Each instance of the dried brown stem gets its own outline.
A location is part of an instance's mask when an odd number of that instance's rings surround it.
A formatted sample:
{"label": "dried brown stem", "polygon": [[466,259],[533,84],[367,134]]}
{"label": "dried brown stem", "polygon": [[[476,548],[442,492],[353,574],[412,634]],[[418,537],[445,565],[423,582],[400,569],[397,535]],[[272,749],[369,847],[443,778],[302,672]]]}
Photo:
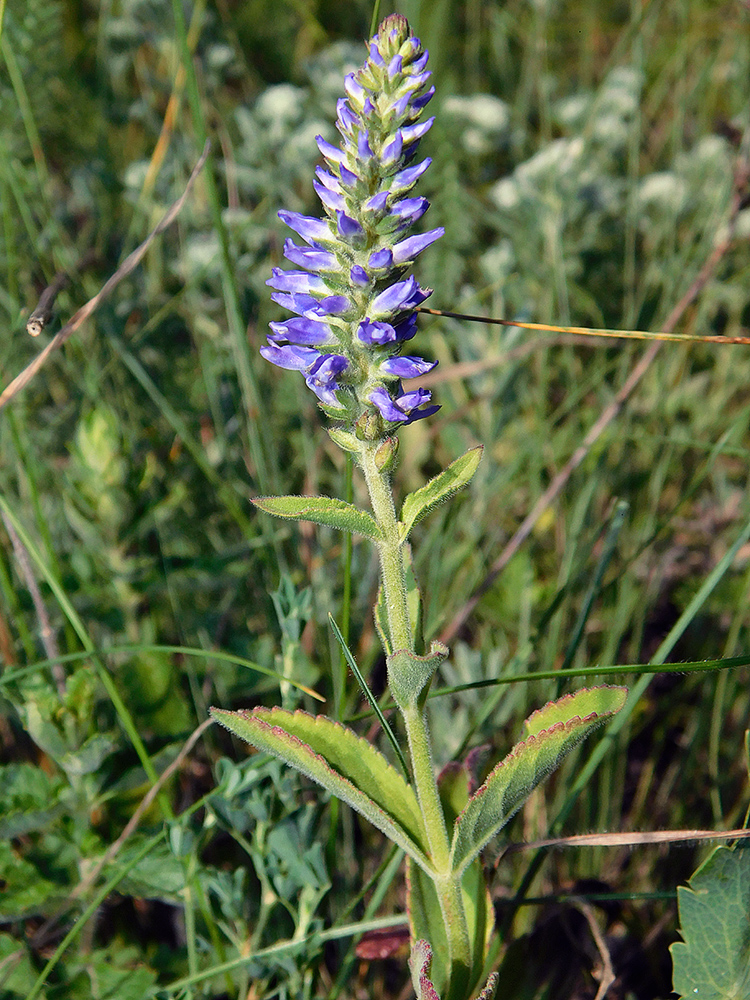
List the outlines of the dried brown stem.
{"label": "dried brown stem", "polygon": [[63,327],[40,353],[0,394],[0,410],[25,387],[42,367],[53,352],[63,344],[89,317],[120,282],[124,278],[132,272],[140,262],[154,239],[172,223],[181,210],[196,178],[205,163],[209,150],[209,143],[207,142],[200,157],[193,170],[182,195],[170,208],[153,231],[148,236],[126,259],[123,263],[110,277],[97,294],[78,310],[71,320]]}

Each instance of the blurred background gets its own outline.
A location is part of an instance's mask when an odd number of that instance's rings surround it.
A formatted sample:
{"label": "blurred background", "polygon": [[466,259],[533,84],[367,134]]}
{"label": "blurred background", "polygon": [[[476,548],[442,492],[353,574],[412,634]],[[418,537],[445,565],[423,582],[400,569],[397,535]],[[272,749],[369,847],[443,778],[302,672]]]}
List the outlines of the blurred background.
{"label": "blurred background", "polygon": [[[236,708],[264,702],[351,718],[367,708],[328,631],[327,614],[348,623],[349,642],[376,695],[384,692],[385,671],[372,620],[378,568],[367,543],[257,515],[248,498],[265,493],[345,494],[347,469],[303,380],[259,359],[268,321],[281,316],[264,282],[283,257],[279,208],[321,214],[312,187],[318,133],[335,142],[335,106],[346,74],[364,61],[373,7],[358,0],[173,0],[11,0],[0,5],[0,368],[4,387],[103,283],[179,196],[208,136],[212,153],[176,223],[22,393],[0,412],[0,815],[0,996],[42,997],[400,997],[406,980],[403,952],[384,960],[356,956],[350,925],[404,912],[403,877],[378,834],[277,764],[209,729],[182,760],[101,873],[94,869],[212,704]],[[750,8],[741,0],[596,2],[415,0],[398,5],[430,52],[436,122],[419,151],[434,159],[421,190],[433,203],[424,224],[447,230],[414,269],[434,308],[541,323],[658,331],[718,245],[731,236],[709,279],[679,321],[679,333],[750,337],[750,211],[747,200]],[[512,559],[450,636],[452,652],[439,686],[574,668],[733,657],[748,649],[750,562],[748,346],[668,343]],[[441,412],[403,431],[396,492],[413,490],[474,444],[486,449],[472,486],[414,531],[414,567],[424,595],[426,637],[445,634],[545,489],[573,454],[647,348],[643,345],[422,316],[418,353],[441,360],[429,383]],[[706,853],[697,847],[571,850],[545,855],[513,919],[500,987],[514,997],[595,997],[598,953],[571,893],[591,899],[619,976],[610,997],[662,998],[672,990],[668,944],[676,938],[675,890]],[[741,826],[747,804],[748,668],[654,678],[559,830],[563,833]],[[430,702],[437,766],[484,744],[487,766],[508,750],[526,713],[583,681],[554,678],[436,697]],[[535,795],[506,831],[514,841],[545,836],[592,748],[584,747]],[[498,864],[493,887],[500,922],[531,863],[520,853]],[[34,340],[24,326],[42,291],[61,271],[69,275],[50,325]],[[369,716],[353,725],[377,741]],[[317,690],[325,707],[293,684]],[[355,472],[354,500],[366,502]]]}

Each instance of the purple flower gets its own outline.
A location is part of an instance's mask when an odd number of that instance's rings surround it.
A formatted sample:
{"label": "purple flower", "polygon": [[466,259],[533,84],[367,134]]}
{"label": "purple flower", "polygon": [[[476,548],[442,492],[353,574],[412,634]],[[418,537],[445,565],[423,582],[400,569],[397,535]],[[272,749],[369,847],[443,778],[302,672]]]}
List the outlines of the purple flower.
{"label": "purple flower", "polygon": [[325,186],[317,180],[313,180],[313,186],[319,197],[323,205],[332,212],[341,211],[345,208],[346,204],[344,197],[340,194],[331,191]]}
{"label": "purple flower", "polygon": [[341,237],[348,241],[355,241],[359,242],[364,238],[365,234],[361,224],[341,210],[336,213],[338,231]]}
{"label": "purple flower", "polygon": [[390,270],[393,264],[393,253],[390,248],[386,247],[372,253],[368,260],[368,266],[372,271],[386,270]]}
{"label": "purple flower", "polygon": [[416,335],[417,329],[417,320],[416,315],[413,311],[402,321],[395,326],[396,335],[396,339],[403,342],[411,339]]}
{"label": "purple flower", "polygon": [[393,246],[393,262],[398,265],[406,263],[412,260],[420,253],[444,234],[444,228],[440,227],[425,233],[409,237]]}
{"label": "purple flower", "polygon": [[284,244],[284,256],[291,262],[311,271],[326,272],[334,272],[342,270],[335,256],[331,251],[312,248],[300,247],[288,238]]}
{"label": "purple flower", "polygon": [[403,199],[391,206],[390,211],[391,215],[404,221],[409,224],[412,224],[419,220],[429,207],[429,203],[426,198],[419,197],[415,198]]}
{"label": "purple flower", "polygon": [[326,323],[304,317],[295,317],[282,322],[273,322],[269,324],[272,333],[268,339],[275,344],[279,344],[285,341],[292,344],[314,346],[328,345],[333,342],[335,338],[331,329]]}
{"label": "purple flower", "polygon": [[290,228],[310,244],[332,241],[333,235],[326,221],[304,216],[299,213],[282,210],[278,212],[279,218]]}
{"label": "purple flower", "polygon": [[414,277],[410,276],[407,280],[395,283],[375,297],[370,305],[369,314],[374,319],[387,319],[391,316],[401,311],[414,308],[427,298],[431,294],[430,290],[421,289]]}
{"label": "purple flower", "polygon": [[308,372],[305,380],[307,384],[323,403],[332,406],[340,405],[335,393],[341,388],[335,379],[350,365],[347,358],[339,355],[327,354],[321,356]]}
{"label": "purple flower", "polygon": [[396,164],[401,159],[403,152],[403,138],[402,131],[398,130],[393,137],[383,148],[381,155],[381,160],[385,166],[390,166]]}
{"label": "purple flower", "polygon": [[438,363],[437,361],[429,362],[421,358],[412,356],[395,356],[381,363],[380,367],[381,371],[389,375],[396,376],[400,378],[409,379],[419,377],[434,369]]}
{"label": "purple flower", "polygon": [[371,284],[371,280],[367,270],[360,265],[353,265],[350,270],[350,280],[352,284],[358,288],[366,288]]}
{"label": "purple flower", "polygon": [[287,369],[305,371],[312,367],[320,356],[319,352],[308,348],[292,345],[279,346],[273,343],[260,348],[260,353],[266,360],[279,367]]}
{"label": "purple flower", "polygon": [[337,113],[339,130],[346,134],[351,134],[353,130],[356,126],[358,121],[357,117],[349,106],[346,100],[342,98],[337,101]]}
{"label": "purple flower", "polygon": [[414,185],[430,165],[432,161],[429,157],[418,164],[406,168],[395,175],[391,184],[390,190],[392,194],[400,194],[408,192]]}
{"label": "purple flower", "polygon": [[303,271],[284,271],[275,267],[272,271],[272,277],[265,283],[278,291],[307,294],[324,293],[328,291],[328,287],[322,277]]}
{"label": "purple flower", "polygon": [[341,193],[342,190],[341,181],[336,177],[327,171],[325,171],[322,167],[318,166],[315,171],[318,180],[330,191],[334,193]]}
{"label": "purple flower", "polygon": [[385,420],[394,424],[403,423],[408,424],[431,415],[439,409],[439,405],[426,406],[431,398],[431,394],[428,390],[419,389],[405,393],[401,392],[394,399],[384,387],[379,387],[371,391],[368,398],[376,407]]}
{"label": "purple flower", "polygon": [[396,331],[392,325],[385,323],[366,319],[359,324],[357,331],[357,336],[360,341],[368,346],[375,345],[381,345],[387,343],[397,341],[397,336]]}
{"label": "purple flower", "polygon": [[297,270],[274,269],[267,283],[274,289],[272,299],[296,316],[271,323],[267,346],[260,350],[264,358],[281,367],[299,370],[325,409],[344,420],[350,431],[363,416],[367,433],[380,434],[381,421],[372,419],[371,403],[387,424],[407,424],[436,411],[425,389],[404,393],[399,379],[418,377],[433,369],[434,363],[415,356],[401,356],[399,352],[416,334],[416,309],[429,295],[407,271],[414,259],[444,233],[441,227],[418,235],[411,229],[428,208],[427,200],[409,194],[431,162],[411,163],[433,120],[419,121],[420,112],[435,90],[429,86],[428,55],[401,15],[387,17],[370,43],[369,55],[362,69],[344,78],[345,96],[338,101],[336,125],[341,138],[339,147],[319,136],[315,139],[326,166],[317,166],[313,183],[327,217],[320,220],[285,210],[278,215],[307,245],[302,247],[290,238],[284,242],[284,256]]}
{"label": "purple flower", "polygon": [[401,130],[402,137],[405,145],[409,145],[419,139],[427,133],[431,127],[434,121],[434,117],[423,122],[408,126],[404,126]]}
{"label": "purple flower", "polygon": [[336,163],[341,163],[345,156],[344,151],[334,146],[321,136],[316,136],[316,142],[321,153],[327,160]]}

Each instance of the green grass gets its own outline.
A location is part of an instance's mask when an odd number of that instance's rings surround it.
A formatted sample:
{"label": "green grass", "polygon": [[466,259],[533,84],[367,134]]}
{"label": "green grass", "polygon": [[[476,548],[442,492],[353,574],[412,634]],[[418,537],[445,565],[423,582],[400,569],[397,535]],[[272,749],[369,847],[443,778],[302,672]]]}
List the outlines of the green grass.
{"label": "green grass", "polygon": [[[353,675],[344,676],[327,617],[350,622],[348,642],[376,695],[386,683],[371,612],[378,574],[371,548],[355,537],[348,584],[343,536],[253,513],[248,497],[264,493],[346,494],[347,469],[301,379],[265,364],[256,353],[276,312],[264,281],[282,257],[281,207],[317,214],[311,181],[318,131],[330,137],[344,73],[363,59],[369,4],[115,0],[97,5],[32,0],[0,7],[0,364],[4,387],[41,349],[23,327],[43,288],[61,268],[70,272],[51,332],[96,291],[181,193],[207,134],[213,153],[178,220],[98,312],[0,414],[0,493],[6,526],[0,549],[0,878],[0,996],[49,998],[398,996],[406,981],[404,959],[355,960],[353,936],[404,910],[401,869],[378,834],[274,763],[210,727],[173,772],[103,870],[86,880],[209,710],[264,703],[354,716],[370,710]],[[447,229],[417,269],[437,308],[541,322],[658,330],[699,273],[727,224],[742,131],[747,156],[748,11],[741,3],[414,3],[400,7],[431,52],[437,121],[422,149],[432,157],[429,222]],[[531,673],[540,679],[434,697],[430,705],[437,763],[487,744],[486,765],[510,748],[527,713],[578,682],[541,676],[566,667],[727,658],[749,652],[748,348],[665,344],[631,397],[454,636],[440,687]],[[426,636],[440,636],[481,584],[515,531],[618,391],[645,348],[423,317],[422,352],[440,359],[437,417],[404,430],[396,486],[403,496],[478,442],[486,449],[472,486],[413,530],[414,567],[425,597]],[[509,826],[511,840],[542,838],[562,813],[561,833],[741,826],[747,806],[748,667],[626,681],[643,692],[615,734],[579,750]],[[645,1000],[669,994],[676,894],[707,848],[573,848],[533,858],[522,852],[499,860],[493,888],[499,922],[509,925],[500,987],[513,998],[595,995],[591,934],[569,895],[613,896],[595,905],[626,995]],[[750,221],[745,207],[735,239],[677,328],[680,333],[749,335]],[[354,724],[390,752],[369,715]],[[589,761],[590,779],[574,800],[568,795]],[[533,902],[510,906],[521,884]],[[299,684],[329,699],[324,710]]]}

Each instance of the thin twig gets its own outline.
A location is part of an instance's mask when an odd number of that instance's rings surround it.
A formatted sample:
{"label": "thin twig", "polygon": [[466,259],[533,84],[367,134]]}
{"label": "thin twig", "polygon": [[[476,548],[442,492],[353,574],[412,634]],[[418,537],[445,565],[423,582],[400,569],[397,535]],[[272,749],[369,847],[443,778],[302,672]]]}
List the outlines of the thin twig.
{"label": "thin twig", "polygon": [[584,917],[587,922],[602,962],[602,968],[599,977],[599,987],[596,994],[595,1000],[603,1000],[610,987],[614,982],[616,978],[613,968],[610,953],[595,917],[592,906],[582,899],[575,899],[574,904]]}
{"label": "thin twig", "polygon": [[60,291],[68,284],[69,278],[66,272],[59,272],[41,294],[37,305],[29,317],[26,326],[27,332],[33,337],[38,337],[51,318],[55,300]]}
{"label": "thin twig", "polygon": [[[597,440],[618,415],[634,390],[651,365],[662,346],[661,342],[655,340],[646,350],[612,401],[605,408],[585,436],[582,442],[536,503],[492,566],[480,585],[440,635],[440,640],[448,646],[464,625],[481,599],[529,536],[540,517],[560,494],[573,473],[582,463]],[[690,287],[672,310],[663,327],[664,332],[671,333],[687,309],[695,300],[712,276],[733,242],[738,217],[748,186],[748,163],[743,159],[736,168],[730,214],[723,237],[716,245]]]}
{"label": "thin twig", "polygon": [[66,691],[66,679],[64,669],[59,660],[59,649],[53,629],[26,549],[9,518],[4,511],[0,511],[1,516],[12,545],[18,566],[24,578],[36,612],[40,628],[40,637],[48,659],[51,663],[51,670],[59,697],[64,699]]}
{"label": "thin twig", "polygon": [[11,399],[27,385],[44,364],[52,352],[61,346],[89,317],[120,282],[124,278],[132,272],[144,256],[154,238],[166,229],[174,220],[181,210],[187,198],[195,179],[205,163],[210,146],[207,141],[202,153],[192,172],[182,195],[170,208],[156,227],[149,235],[127,258],[108,280],[97,294],[76,312],[74,316],[55,336],[39,354],[5,389],[0,396],[0,410],[4,407]]}

